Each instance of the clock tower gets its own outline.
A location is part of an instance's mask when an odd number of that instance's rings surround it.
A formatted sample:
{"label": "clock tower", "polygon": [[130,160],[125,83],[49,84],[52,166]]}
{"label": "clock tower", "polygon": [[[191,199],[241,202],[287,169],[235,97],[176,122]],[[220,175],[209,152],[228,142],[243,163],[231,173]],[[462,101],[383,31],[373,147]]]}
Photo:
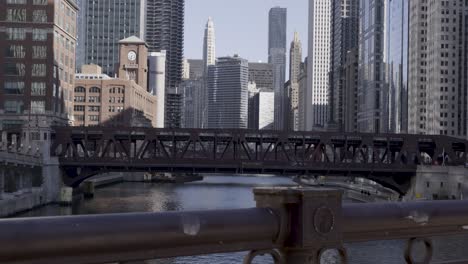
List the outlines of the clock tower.
{"label": "clock tower", "polygon": [[121,79],[134,80],[138,85],[147,90],[148,58],[148,49],[145,41],[142,40],[135,36],[133,36],[119,41],[119,53],[118,76]]}

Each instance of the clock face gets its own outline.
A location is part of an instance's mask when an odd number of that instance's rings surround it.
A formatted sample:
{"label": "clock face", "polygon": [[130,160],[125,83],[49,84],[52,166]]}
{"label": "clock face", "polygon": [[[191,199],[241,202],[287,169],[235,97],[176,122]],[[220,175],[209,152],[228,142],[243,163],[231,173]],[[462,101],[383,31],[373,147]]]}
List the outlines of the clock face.
{"label": "clock face", "polygon": [[128,54],[128,59],[131,61],[135,61],[137,57],[137,55],[135,51],[130,51]]}

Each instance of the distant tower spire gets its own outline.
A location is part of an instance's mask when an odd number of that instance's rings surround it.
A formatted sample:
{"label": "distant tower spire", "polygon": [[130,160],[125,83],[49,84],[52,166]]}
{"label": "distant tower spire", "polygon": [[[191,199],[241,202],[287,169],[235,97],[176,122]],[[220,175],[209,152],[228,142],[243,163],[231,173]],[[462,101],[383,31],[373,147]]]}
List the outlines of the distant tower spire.
{"label": "distant tower spire", "polygon": [[205,68],[206,68],[210,65],[214,65],[216,61],[215,37],[215,32],[214,23],[211,17],[209,17],[206,25],[204,37],[203,59]]}

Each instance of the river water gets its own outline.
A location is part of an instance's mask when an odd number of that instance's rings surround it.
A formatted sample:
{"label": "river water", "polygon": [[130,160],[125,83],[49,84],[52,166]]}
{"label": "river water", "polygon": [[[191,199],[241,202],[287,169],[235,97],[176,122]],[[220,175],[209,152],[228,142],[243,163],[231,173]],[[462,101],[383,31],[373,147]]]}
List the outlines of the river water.
{"label": "river water", "polygon": [[[69,208],[54,206],[47,206],[16,216],[20,217],[55,216],[62,215],[97,214],[138,212],[157,212],[168,211],[228,209],[249,208],[255,206],[252,191],[253,187],[295,185],[290,179],[274,177],[238,177],[214,176],[206,178],[203,182],[175,185],[171,184],[125,183],[110,186],[97,190],[94,198],[80,202]],[[379,241],[373,242],[346,245],[349,263],[368,264],[380,263],[385,264],[396,264],[405,263],[403,256],[405,241]],[[448,238],[434,239],[434,257],[437,262],[452,260],[468,259],[468,237],[457,236]],[[237,253],[235,254],[225,254],[147,261],[152,264],[200,263],[240,264],[246,253]],[[255,263],[261,264],[274,263],[270,258],[259,258]],[[329,259],[328,263],[335,263]]]}

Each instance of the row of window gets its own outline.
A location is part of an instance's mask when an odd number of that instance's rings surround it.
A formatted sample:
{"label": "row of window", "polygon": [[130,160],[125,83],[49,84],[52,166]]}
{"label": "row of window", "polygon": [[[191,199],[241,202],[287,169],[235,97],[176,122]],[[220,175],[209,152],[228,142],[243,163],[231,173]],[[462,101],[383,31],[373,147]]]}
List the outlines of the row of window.
{"label": "row of window", "polygon": [[[8,58],[16,58],[21,59],[26,57],[26,50],[24,46],[22,45],[9,45],[5,50],[5,57]],[[33,50],[32,57],[34,59],[46,59],[47,55],[47,46],[32,46]]]}
{"label": "row of window", "polygon": [[[74,107],[74,111],[79,112],[84,112],[85,110],[85,106],[83,105],[75,105]],[[88,106],[88,111],[91,112],[100,112],[100,106]]]}
{"label": "row of window", "polygon": [[[88,102],[93,103],[100,103],[101,101],[101,100],[100,96],[91,96],[88,98]],[[84,96],[75,96],[74,98],[74,102],[82,102],[80,103],[86,102],[86,97]]]}
{"label": "row of window", "polygon": [[[26,65],[23,63],[5,63],[3,68],[5,76],[6,75],[15,76],[19,76],[21,77],[26,75]],[[47,72],[47,68],[45,64],[32,64],[31,72],[31,76],[36,77],[45,77]]]}
{"label": "row of window", "polygon": [[[6,100],[4,103],[4,109],[5,113],[10,114],[22,114],[24,111],[24,102],[19,100]],[[33,100],[32,102],[31,100],[31,105],[30,112],[33,114],[44,114],[45,112],[45,101],[43,100]]]}
{"label": "row of window", "polygon": [[[109,93],[114,94],[124,94],[125,92],[125,88],[115,87],[109,89]],[[86,93],[86,89],[85,87],[79,86],[80,87],[75,87],[74,91],[76,92],[74,93]],[[89,89],[89,93],[101,93],[101,89],[97,87],[92,87]],[[115,97],[113,102],[115,103]],[[122,101],[123,103],[123,99],[122,97]],[[119,98],[118,100],[120,100]]]}
{"label": "row of window", "polygon": [[[27,2],[27,0],[7,0],[7,4],[26,4]],[[33,0],[33,5],[47,5],[47,1],[49,0]]]}
{"label": "row of window", "polygon": [[[26,33],[30,31],[30,29],[24,28],[7,28],[6,31],[7,40],[25,40],[26,38]],[[47,40],[47,36],[48,30],[46,29],[39,29],[36,28],[32,29],[32,40],[35,41],[45,41]]]}
{"label": "row of window", "polygon": [[[29,19],[27,17],[27,13],[26,9],[14,8],[8,8],[6,14],[6,21],[11,22],[25,22]],[[39,23],[44,23],[48,22],[48,18],[46,10],[41,9],[39,10],[33,10],[32,17],[32,22]]]}
{"label": "row of window", "polygon": [[[25,90],[25,83],[23,82],[5,82],[4,86],[4,90],[5,94],[14,95],[23,95]],[[46,94],[46,83],[42,82],[32,82],[31,85],[31,95],[34,96],[45,96]]]}

